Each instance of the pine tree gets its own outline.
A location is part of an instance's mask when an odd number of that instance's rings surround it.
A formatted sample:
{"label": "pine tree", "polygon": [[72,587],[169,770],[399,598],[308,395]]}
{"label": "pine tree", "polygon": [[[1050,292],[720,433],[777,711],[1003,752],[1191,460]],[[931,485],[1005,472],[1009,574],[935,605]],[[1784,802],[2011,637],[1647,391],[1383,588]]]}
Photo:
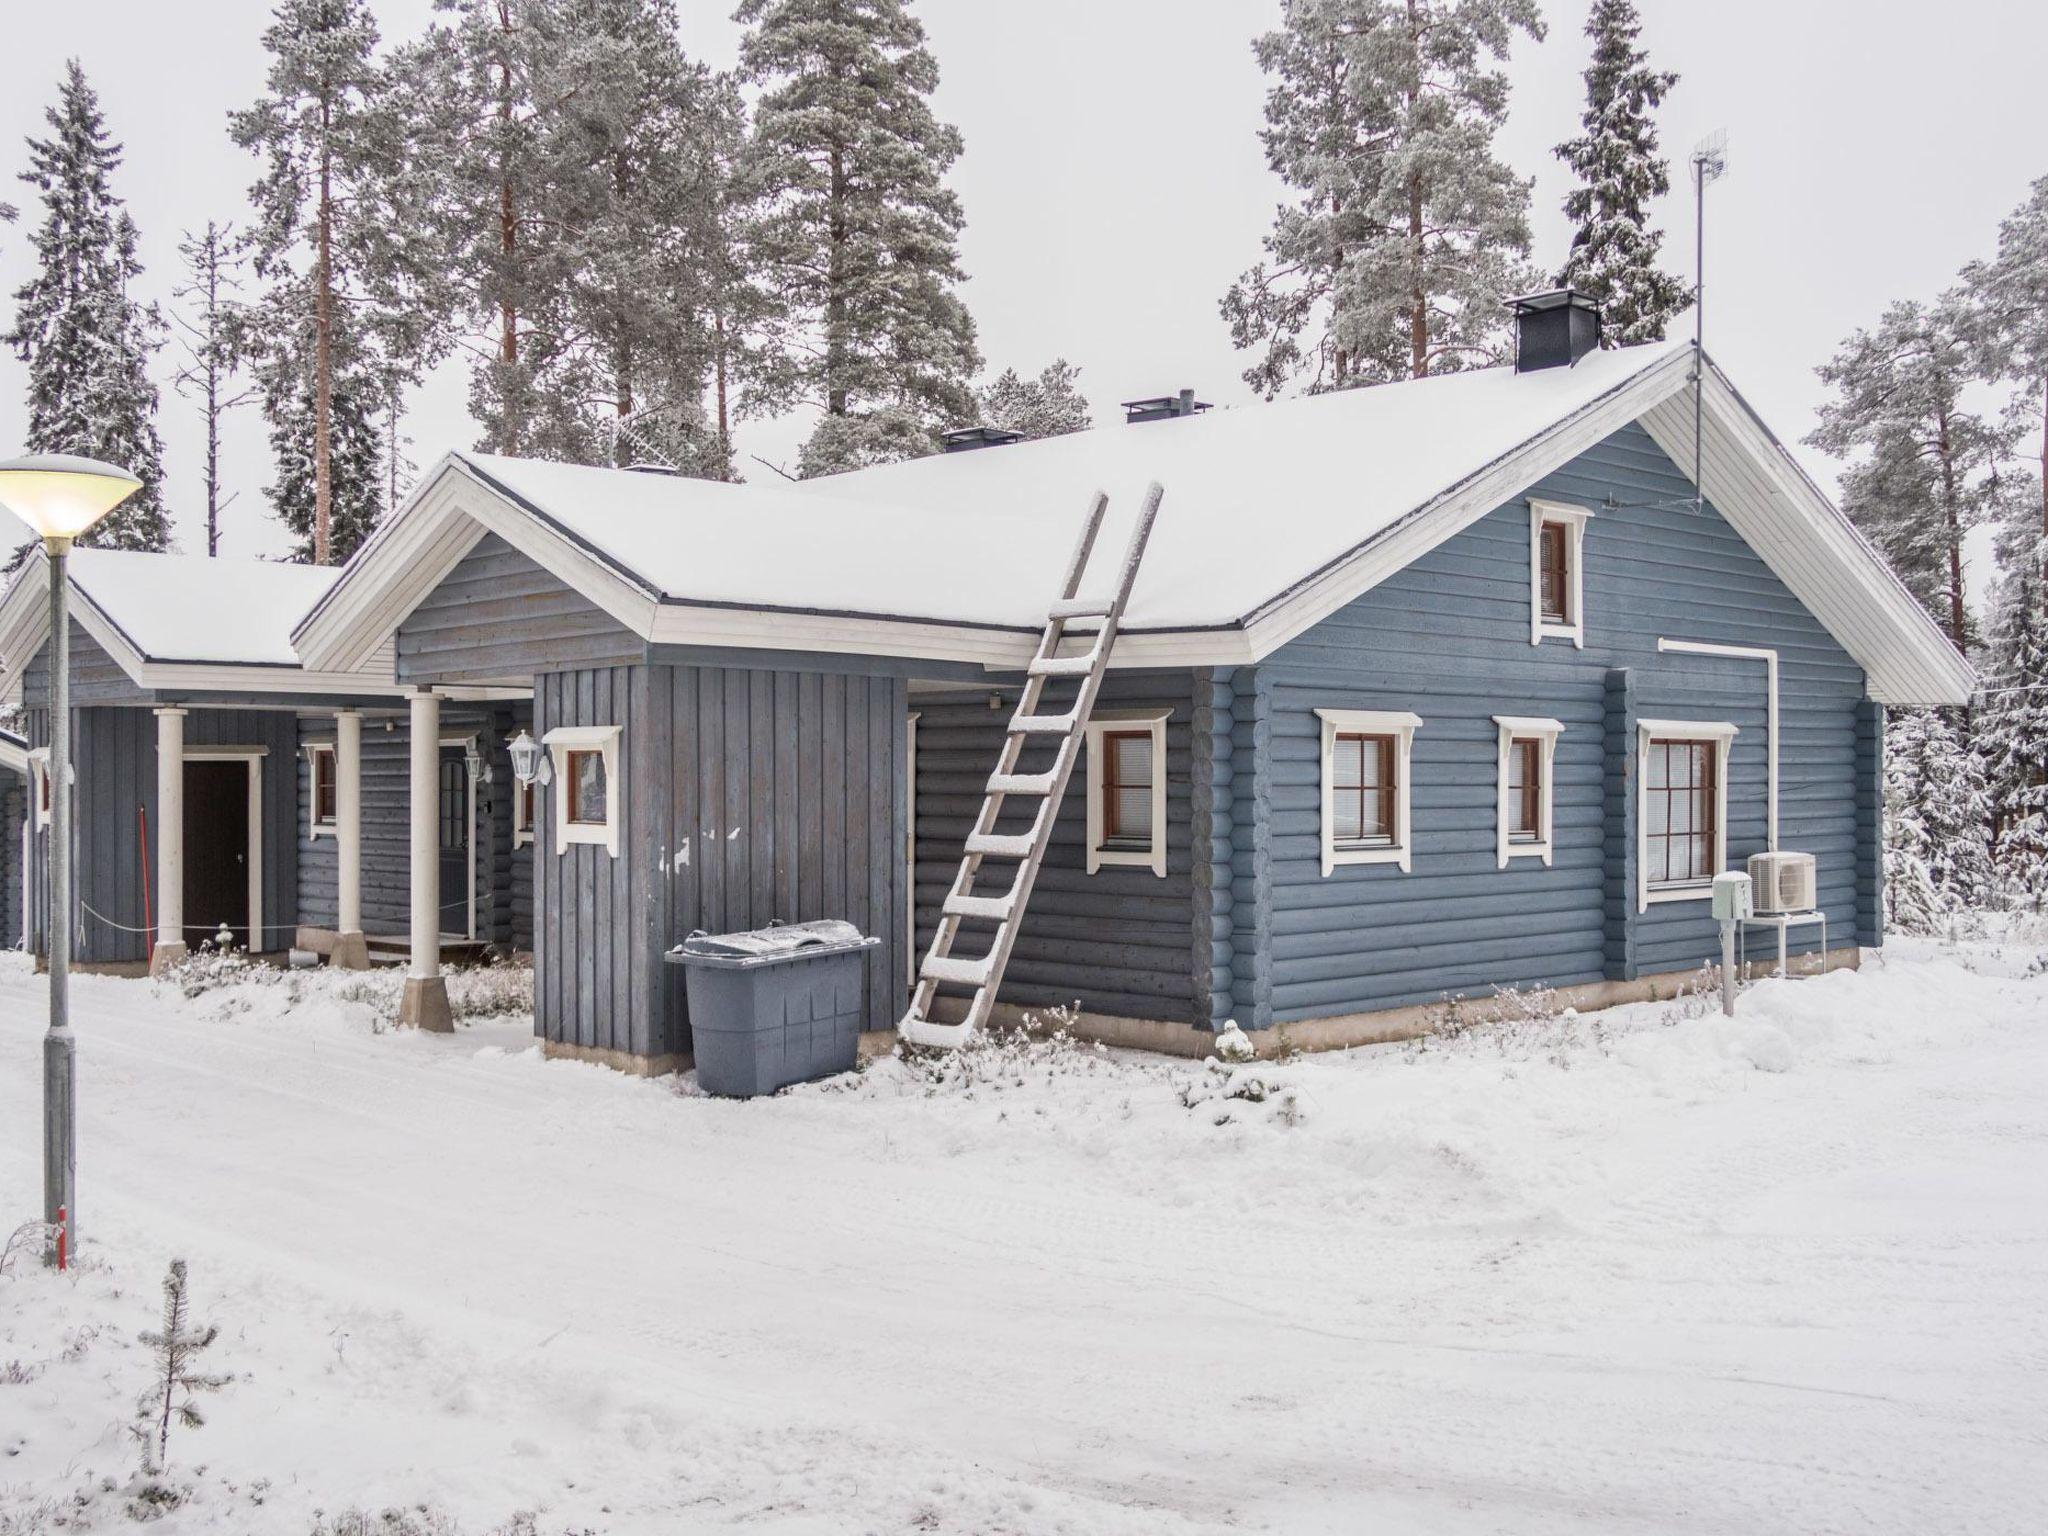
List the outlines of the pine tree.
{"label": "pine tree", "polygon": [[122,161],[122,147],[110,138],[96,95],[76,60],[71,60],[55,107],[45,111],[51,137],[29,140],[30,167],[20,178],[38,190],[45,216],[32,236],[37,271],[16,293],[16,319],[3,339],[28,366],[29,416],[25,441],[28,451],[77,454],[123,465],[143,486],[79,542],[120,549],[161,550],[169,543],[163,495],[162,445],[155,422],[160,400],[147,368],[161,342],[163,323],[156,309],[131,297],[140,272],[137,229],[111,186]]}
{"label": "pine tree", "polygon": [[[438,190],[434,160],[412,155],[405,116],[392,110],[389,79],[375,62],[378,32],[365,0],[280,0],[263,40],[272,60],[264,98],[230,118],[234,141],[266,159],[266,171],[250,192],[260,217],[253,233],[254,271],[271,284],[256,333],[289,359],[281,371],[309,370],[311,413],[292,416],[310,436],[312,508],[310,559],[331,564],[337,379],[342,368],[375,355],[379,366],[416,378],[439,349],[446,299],[426,217],[429,195]],[[278,376],[265,379],[266,407],[279,406],[294,395]]]}
{"label": "pine tree", "polygon": [[1023,377],[1010,368],[978,392],[979,423],[1018,432],[1026,439],[1039,439],[1088,429],[1091,424],[1090,406],[1077,387],[1079,368],[1060,357],[1031,379]]}
{"label": "pine tree", "polygon": [[1648,54],[1635,46],[1641,24],[1633,0],[1596,0],[1585,30],[1594,41],[1593,60],[1584,73],[1588,105],[1582,117],[1583,134],[1558,146],[1556,152],[1579,179],[1563,203],[1565,214],[1576,226],[1572,247],[1558,281],[1591,296],[1603,306],[1603,344],[1624,345],[1663,340],[1669,318],[1690,303],[1690,287],[1657,265],[1663,235],[1648,226],[1648,203],[1670,191],[1668,163],[1661,155],[1652,113],[1679,78],[1675,72],[1647,69]]}
{"label": "pine tree", "polygon": [[1954,727],[1937,710],[1901,711],[1888,724],[1885,748],[1885,888],[1888,924],[1906,933],[1940,932],[1988,901],[1993,888],[1987,832],[1989,809],[1981,764]]}
{"label": "pine tree", "polygon": [[1958,650],[1966,651],[1976,637],[1964,586],[1964,537],[1993,507],[1998,491],[1996,468],[2009,443],[2009,432],[1964,403],[1973,376],[1963,311],[1952,296],[1931,307],[1910,301],[1893,304],[1873,330],[1855,332],[1817,373],[1835,392],[1807,441],[1839,457],[1857,456],[1841,476],[1842,508],[1887,558],[1907,586],[1947,630]]}
{"label": "pine tree", "polygon": [[139,1398],[137,1434],[143,1442],[145,1470],[160,1474],[168,1464],[168,1436],[173,1419],[185,1428],[197,1428],[205,1423],[194,1393],[218,1390],[231,1379],[199,1370],[200,1355],[218,1339],[218,1326],[198,1327],[190,1321],[186,1261],[174,1258],[163,1283],[164,1310],[162,1330],[141,1332],[140,1341],[153,1350],[154,1376],[150,1388]]}
{"label": "pine tree", "polygon": [[344,563],[373,531],[384,508],[388,465],[376,418],[388,403],[383,383],[375,372],[344,360],[334,373],[328,391],[328,480],[326,560],[317,559],[320,467],[314,458],[315,417],[320,407],[313,367],[286,360],[265,369],[264,409],[275,465],[275,479],[266,489],[274,515],[296,539],[291,558],[302,563]]}
{"label": "pine tree", "polygon": [[1540,281],[1529,267],[1528,184],[1495,157],[1492,138],[1507,116],[1508,83],[1500,69],[1518,32],[1539,39],[1544,27],[1535,0],[1284,0],[1282,28],[1254,45],[1261,63],[1277,80],[1266,105],[1268,163],[1299,196],[1280,210],[1265,243],[1273,264],[1254,266],[1225,296],[1221,308],[1238,346],[1265,349],[1245,378],[1268,397],[1293,380],[1313,389],[1337,388],[1487,365],[1504,355],[1506,297]]}
{"label": "pine tree", "polygon": [[2000,225],[1997,256],[1989,262],[1974,262],[1964,269],[1964,284],[1972,302],[1985,372],[2016,385],[2020,393],[2013,403],[2013,425],[2029,416],[2041,432],[2038,512],[2043,558],[2048,560],[2048,176],[2034,182],[2027,201]]}
{"label": "pine tree", "polygon": [[1983,674],[1984,688],[1975,713],[1975,741],[1983,761],[1991,811],[1995,863],[2001,888],[2011,898],[2036,908],[2048,901],[2048,584],[2043,581],[2041,552],[2030,547],[2014,564],[1998,592],[1993,629]]}
{"label": "pine tree", "polygon": [[752,392],[754,409],[814,406],[826,416],[799,457],[805,475],[933,451],[938,429],[966,418],[974,407],[969,381],[979,365],[971,317],[955,290],[963,280],[956,243],[964,221],[958,200],[942,179],[963,148],[958,130],[938,120],[928,104],[939,74],[922,28],[903,0],[743,0],[735,18],[750,28],[741,42],[741,70],[761,89],[752,144],[761,207],[749,230],[751,258],[789,321],[764,337],[762,376]]}
{"label": "pine tree", "polygon": [[220,471],[220,428],[226,412],[252,398],[253,392],[234,383],[242,364],[241,310],[237,272],[241,256],[231,229],[210,221],[199,236],[188,233],[180,245],[186,276],[173,297],[185,301],[191,312],[174,315],[183,336],[187,360],[173,378],[179,393],[198,399],[203,418],[205,438],[206,553],[217,557],[221,541],[220,516],[233,497],[223,498]]}

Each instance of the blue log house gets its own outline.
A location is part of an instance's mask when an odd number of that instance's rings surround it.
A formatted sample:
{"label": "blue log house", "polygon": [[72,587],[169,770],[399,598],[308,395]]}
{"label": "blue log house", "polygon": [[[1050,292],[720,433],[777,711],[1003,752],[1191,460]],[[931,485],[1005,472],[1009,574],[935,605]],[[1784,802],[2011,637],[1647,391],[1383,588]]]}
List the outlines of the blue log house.
{"label": "blue log house", "polygon": [[[1881,943],[1883,710],[1965,702],[1972,675],[1935,625],[1707,358],[1683,342],[1593,351],[1585,301],[1561,294],[1524,310],[1516,365],[1205,414],[1191,393],[1133,404],[1128,424],[1027,443],[964,431],[940,455],[793,485],[740,484],[451,453],[341,573],[306,573],[307,601],[202,680],[132,644],[121,650],[112,591],[80,557],[81,901],[135,877],[134,806],[157,807],[170,709],[228,714],[189,739],[254,741],[300,765],[289,852],[265,878],[264,919],[349,963],[374,929],[408,959],[407,1018],[446,1023],[439,940],[454,934],[533,953],[537,1032],[547,1053],[655,1073],[687,1063],[691,1031],[678,971],[661,957],[687,933],[837,916],[887,939],[867,966],[867,1029],[892,1029],[932,938],[1076,530],[1093,494],[1110,495],[1108,546],[1154,479],[1166,494],[1001,990],[998,1016],[1077,1003],[1079,1031],[1112,1042],[1196,1054],[1232,1019],[1266,1046],[1332,1047],[1416,1033],[1449,998],[1546,985],[1582,1007],[1668,994],[1718,955],[1709,881],[1762,850],[1811,853],[1836,964]],[[31,570],[0,604],[0,656],[39,742]],[[550,770],[529,787],[513,781],[506,743],[530,731]],[[479,785],[487,808],[456,863],[438,858]],[[160,725],[123,736],[84,717],[152,708]],[[145,956],[85,924],[81,959]],[[447,765],[450,739],[474,748],[461,774]],[[1792,946],[1811,963],[1821,937],[1801,929]],[[198,857],[188,800],[184,862]]]}

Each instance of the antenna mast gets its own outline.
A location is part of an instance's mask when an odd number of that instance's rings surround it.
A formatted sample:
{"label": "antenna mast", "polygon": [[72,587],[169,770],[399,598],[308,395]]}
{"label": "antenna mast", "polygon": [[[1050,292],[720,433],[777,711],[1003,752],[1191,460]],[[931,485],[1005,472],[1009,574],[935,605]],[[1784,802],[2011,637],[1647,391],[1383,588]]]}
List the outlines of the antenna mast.
{"label": "antenna mast", "polygon": [[1690,157],[1696,195],[1696,234],[1695,347],[1693,365],[1694,407],[1694,515],[1703,514],[1702,451],[1703,442],[1704,308],[1704,211],[1706,186],[1726,173],[1728,167],[1727,132],[1723,129],[1710,134],[1696,145]]}

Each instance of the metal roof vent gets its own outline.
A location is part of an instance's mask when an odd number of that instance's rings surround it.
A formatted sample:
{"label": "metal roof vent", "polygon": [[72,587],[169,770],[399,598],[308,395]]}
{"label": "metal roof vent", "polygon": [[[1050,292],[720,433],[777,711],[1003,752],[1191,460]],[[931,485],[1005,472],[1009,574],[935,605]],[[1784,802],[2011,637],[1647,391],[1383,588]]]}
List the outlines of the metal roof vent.
{"label": "metal roof vent", "polygon": [[990,425],[976,425],[945,430],[941,435],[944,453],[952,453],[1001,446],[1023,440],[1023,433],[1014,430]]}
{"label": "metal roof vent", "polygon": [[1508,307],[1514,312],[1517,330],[1516,371],[1520,373],[1573,364],[1600,345],[1601,317],[1599,306],[1589,295],[1567,288],[1522,296],[1508,301]]}
{"label": "metal roof vent", "polygon": [[650,461],[635,461],[622,465],[623,469],[629,472],[678,478],[683,477],[683,472],[672,465]]}
{"label": "metal roof vent", "polygon": [[1176,395],[1165,396],[1121,402],[1128,424],[1190,416],[1210,410],[1210,403],[1198,401],[1193,389],[1183,389]]}

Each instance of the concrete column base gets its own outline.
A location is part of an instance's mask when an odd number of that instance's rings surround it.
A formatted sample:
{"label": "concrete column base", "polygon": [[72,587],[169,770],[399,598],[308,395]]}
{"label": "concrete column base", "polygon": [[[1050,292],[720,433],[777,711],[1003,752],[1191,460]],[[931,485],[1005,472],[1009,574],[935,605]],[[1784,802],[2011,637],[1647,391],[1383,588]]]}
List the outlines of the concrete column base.
{"label": "concrete column base", "polygon": [[328,963],[332,968],[350,970],[367,970],[370,965],[365,936],[361,931],[338,934],[328,957]]}
{"label": "concrete column base", "polygon": [[167,968],[184,961],[188,956],[188,947],[183,941],[159,941],[153,947],[149,963],[149,974],[152,979],[159,978]]}
{"label": "concrete column base", "polygon": [[398,1022],[431,1032],[454,1033],[454,1024],[444,978],[436,976],[426,978],[408,977],[404,987]]}

